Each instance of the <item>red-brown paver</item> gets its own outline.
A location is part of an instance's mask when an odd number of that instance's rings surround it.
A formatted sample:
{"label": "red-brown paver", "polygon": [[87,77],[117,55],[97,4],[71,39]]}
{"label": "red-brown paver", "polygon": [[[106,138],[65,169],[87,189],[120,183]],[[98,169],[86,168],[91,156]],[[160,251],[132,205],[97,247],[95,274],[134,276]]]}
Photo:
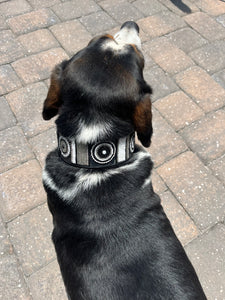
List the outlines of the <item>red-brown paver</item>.
{"label": "red-brown paver", "polygon": [[[36,160],[32,160],[25,163],[7,171],[7,172],[0,174],[1,192],[2,195],[0,209],[1,207],[1,212],[5,221],[8,221],[13,218],[27,211],[45,201],[45,193],[43,187],[40,186],[41,174],[41,169],[39,165]],[[21,235],[25,232],[21,231]],[[30,230],[30,228],[27,229]]]}
{"label": "red-brown paver", "polygon": [[161,99],[159,99],[155,102],[154,103],[154,107],[167,119],[174,129],[179,130],[204,116],[204,113],[202,109],[182,91],[178,91],[176,92],[171,94]]}
{"label": "red-brown paver", "polygon": [[15,34],[20,34],[27,33],[32,31],[50,26],[56,24],[59,20],[53,12],[48,9],[39,9],[41,10],[36,10],[26,14],[24,14],[8,19],[7,22],[9,26]]}
{"label": "red-brown paver", "polygon": [[208,73],[199,67],[195,66],[188,69],[182,72],[175,76],[176,82],[187,94],[191,96],[202,109],[207,112],[217,109],[225,105],[225,90],[217,83],[212,79]]}
{"label": "red-brown paver", "polygon": [[51,71],[55,65],[59,63],[68,58],[68,56],[62,48],[54,48],[34,55],[23,58],[12,63],[12,65],[16,72],[18,76],[22,79],[25,84],[27,84],[45,79],[49,77]]}
{"label": "red-brown paver", "polygon": [[183,153],[159,167],[157,171],[180,202],[189,213],[197,226],[201,229],[206,229],[214,225],[219,221],[222,221],[224,216],[224,208],[225,188],[221,182],[213,176],[196,155],[189,151]]}

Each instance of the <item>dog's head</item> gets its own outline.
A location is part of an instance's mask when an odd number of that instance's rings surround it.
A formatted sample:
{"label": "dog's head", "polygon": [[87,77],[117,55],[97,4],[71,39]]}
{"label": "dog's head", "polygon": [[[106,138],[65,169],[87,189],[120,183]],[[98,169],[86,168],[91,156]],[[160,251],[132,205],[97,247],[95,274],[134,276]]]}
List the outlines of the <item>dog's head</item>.
{"label": "dog's head", "polygon": [[150,98],[151,90],[150,86],[146,83],[143,77],[144,59],[141,50],[141,42],[139,36],[139,29],[137,24],[133,22],[125,22],[121,29],[114,37],[108,34],[92,39],[87,46],[76,54],[68,61],[64,61],[55,67],[52,73],[50,86],[47,97],[44,103],[43,114],[43,118],[47,121],[59,113],[59,116],[56,122],[61,132],[64,136],[74,136],[84,142],[91,142],[95,139],[99,140],[116,138],[124,136],[135,130],[139,139],[144,146],[149,147],[152,133],[152,124],[151,102]]}

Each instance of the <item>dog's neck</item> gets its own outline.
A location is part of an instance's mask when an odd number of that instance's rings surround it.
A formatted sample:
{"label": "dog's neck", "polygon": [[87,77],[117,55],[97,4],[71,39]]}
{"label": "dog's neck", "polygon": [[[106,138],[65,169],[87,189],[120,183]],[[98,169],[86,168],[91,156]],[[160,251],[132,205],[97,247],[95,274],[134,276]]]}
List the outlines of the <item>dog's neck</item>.
{"label": "dog's neck", "polygon": [[124,163],[130,159],[134,151],[135,141],[135,136],[134,132],[126,136],[113,141],[101,141],[94,143],[81,143],[75,138],[67,138],[63,136],[58,132],[58,149],[59,155],[63,161],[73,166],[81,168],[96,169],[104,168],[114,166],[120,165]]}

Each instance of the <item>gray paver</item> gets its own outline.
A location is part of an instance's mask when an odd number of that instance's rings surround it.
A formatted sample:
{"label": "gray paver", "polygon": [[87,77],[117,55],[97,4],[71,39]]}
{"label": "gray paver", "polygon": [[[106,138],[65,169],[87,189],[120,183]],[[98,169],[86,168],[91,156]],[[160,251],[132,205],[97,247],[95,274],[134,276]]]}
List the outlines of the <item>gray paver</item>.
{"label": "gray paver", "polygon": [[150,69],[146,68],[144,72],[145,79],[151,86],[153,90],[152,100],[155,101],[156,99],[161,98],[169,94],[178,90],[179,89],[173,79],[160,68],[158,66],[154,66]]}
{"label": "gray paver", "polygon": [[81,18],[80,21],[86,28],[86,29],[94,35],[102,33],[107,33],[107,31],[111,29],[117,25],[117,23],[109,15],[102,11],[100,11],[95,13]]}
{"label": "gray paver", "polygon": [[20,43],[18,42],[13,34],[10,30],[0,31],[0,64],[4,64],[9,63],[23,56],[25,51],[24,50]]}
{"label": "gray paver", "polygon": [[223,70],[218,72],[214,74],[213,74],[212,78],[218,83],[225,89],[225,69]]}
{"label": "gray paver", "polygon": [[57,4],[56,5],[52,7],[52,10],[59,16],[61,20],[65,20],[63,21],[74,19],[95,12],[99,9],[98,5],[92,0],[80,1],[82,0],[75,0],[71,1]]}
{"label": "gray paver", "polygon": [[18,265],[16,257],[13,251],[13,246],[10,241],[7,233],[1,218],[0,219],[0,276],[0,298],[6,300],[18,299],[27,300],[31,300],[29,293],[25,285],[24,278],[23,280],[22,273],[18,269]]}
{"label": "gray paver", "polygon": [[143,17],[143,14],[133,6],[129,3],[125,1],[116,1],[106,0],[101,2],[100,1],[100,5],[106,10],[108,14],[112,17],[120,24],[128,20],[132,20],[134,21],[139,19]]}
{"label": "gray paver", "polygon": [[154,0],[149,1],[143,0],[137,0],[133,2],[133,5],[138,9],[146,16],[154,15],[155,14],[160,12],[167,9],[166,8],[166,7],[159,2],[160,1]]}
{"label": "gray paver", "polygon": [[198,158],[196,155],[189,151],[187,151],[174,158],[158,168],[157,170],[159,174],[167,184],[168,186],[179,201],[189,213],[194,221],[201,230],[204,230],[214,225],[219,221],[223,220],[225,208],[224,197],[225,199],[225,189],[219,180],[214,177],[211,173]]}
{"label": "gray paver", "polygon": [[25,135],[29,137],[33,136],[47,129],[53,125],[53,121],[47,122],[43,122],[42,116],[41,114],[43,106],[43,102],[46,97],[47,89],[44,83],[41,82],[30,85],[26,86],[26,87],[13,92],[7,95],[6,98],[10,105],[19,123],[23,130]]}
{"label": "gray paver", "polygon": [[28,284],[30,288],[33,300],[44,300],[48,299],[49,300],[62,300],[67,299],[65,290],[58,264],[56,260],[54,261],[32,275],[28,278]]}
{"label": "gray paver", "polygon": [[21,216],[20,216],[8,224],[8,228],[10,235],[10,237],[14,245],[16,253],[22,266],[25,275],[30,275],[42,267],[46,265],[52,261],[55,257],[55,251],[51,240],[52,224],[52,218],[46,204],[41,206],[40,206]]}
{"label": "gray paver", "polygon": [[179,30],[178,30],[167,35],[168,39],[179,48],[185,52],[188,53],[193,50],[202,46],[205,44],[207,44],[207,40],[202,37],[202,36],[192,29],[190,28],[183,28]]}
{"label": "gray paver", "polygon": [[20,127],[16,126],[0,131],[0,141],[1,139],[0,148],[0,155],[1,159],[0,172],[3,172],[15,166],[20,163],[30,159],[34,157]]}
{"label": "gray paver", "polygon": [[224,68],[225,68],[225,56],[224,52],[225,46],[225,41],[217,41],[213,43],[212,43],[194,51],[190,53],[190,55],[195,62],[202,67],[209,73],[211,74],[216,72]]}
{"label": "gray paver", "polygon": [[0,123],[0,130],[6,129],[6,128],[14,126],[16,124],[16,120],[5,98],[4,97],[0,97],[0,110],[1,114]]}
{"label": "gray paver", "polygon": [[186,251],[192,262],[197,272],[202,283],[204,289],[209,300],[213,300],[217,299],[220,300],[225,299],[225,288],[224,284],[225,280],[224,264],[225,258],[225,225],[219,224],[208,232],[203,235],[186,246]]}

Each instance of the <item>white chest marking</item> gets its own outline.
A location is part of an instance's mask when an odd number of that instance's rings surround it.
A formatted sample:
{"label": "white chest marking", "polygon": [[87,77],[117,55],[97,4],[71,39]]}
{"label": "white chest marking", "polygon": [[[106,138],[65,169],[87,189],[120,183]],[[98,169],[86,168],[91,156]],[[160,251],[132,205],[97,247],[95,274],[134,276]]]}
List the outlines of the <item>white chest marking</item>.
{"label": "white chest marking", "polygon": [[77,194],[85,190],[89,190],[94,187],[100,184],[111,176],[119,174],[123,171],[135,170],[143,159],[150,157],[149,153],[145,152],[139,152],[135,154],[136,158],[134,162],[130,164],[122,166],[116,169],[113,169],[106,171],[103,173],[95,172],[97,173],[90,173],[82,169],[78,171],[76,175],[77,179],[73,184],[66,188],[60,187],[56,185],[54,181],[51,177],[49,173],[44,168],[42,177],[45,184],[47,186],[58,194],[63,200],[67,202],[71,202]]}

